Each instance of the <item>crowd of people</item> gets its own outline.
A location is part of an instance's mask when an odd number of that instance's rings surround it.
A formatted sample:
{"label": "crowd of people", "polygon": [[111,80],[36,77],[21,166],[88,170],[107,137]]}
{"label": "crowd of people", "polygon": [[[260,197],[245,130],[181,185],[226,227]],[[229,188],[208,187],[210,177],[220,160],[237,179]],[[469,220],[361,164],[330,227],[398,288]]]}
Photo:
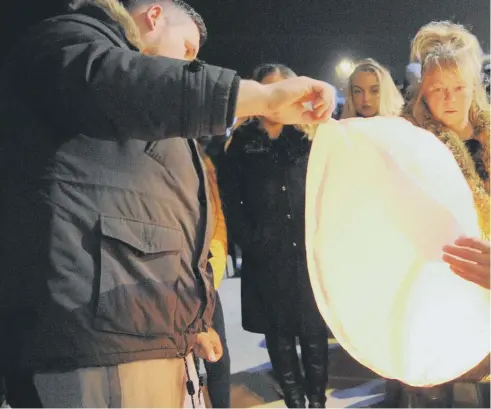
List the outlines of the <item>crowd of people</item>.
{"label": "crowd of people", "polygon": [[[41,22],[24,35],[5,62],[0,83],[0,162],[5,179],[1,186],[1,246],[3,266],[0,278],[0,371],[11,407],[198,407],[203,405],[198,367],[202,358],[207,372],[207,387],[213,407],[230,407],[230,362],[222,305],[217,291],[225,271],[229,241],[242,248],[241,299],[243,329],[265,335],[267,350],[287,407],[325,407],[328,378],[328,329],[317,307],[309,279],[305,246],[305,189],[308,159],[317,124],[328,121],[335,112],[335,89],[327,83],[299,76],[282,64],[264,64],[256,68],[251,80],[240,79],[234,71],[201,63],[196,57],[208,34],[201,16],[182,0],[80,0],[72,3],[70,12]],[[443,259],[458,276],[490,290],[489,173],[489,68],[475,36],[460,24],[433,21],[420,29],[413,40],[410,59],[419,69],[401,94],[387,69],[371,57],[358,62],[350,75],[340,119],[402,116],[415,125],[431,132],[451,150],[473,192],[483,236],[464,238],[445,247]],[[452,407],[449,384],[417,389],[389,379],[386,404],[390,407]],[[489,373],[489,358],[461,379],[484,384]],[[296,350],[297,340],[301,348],[301,363]]]}

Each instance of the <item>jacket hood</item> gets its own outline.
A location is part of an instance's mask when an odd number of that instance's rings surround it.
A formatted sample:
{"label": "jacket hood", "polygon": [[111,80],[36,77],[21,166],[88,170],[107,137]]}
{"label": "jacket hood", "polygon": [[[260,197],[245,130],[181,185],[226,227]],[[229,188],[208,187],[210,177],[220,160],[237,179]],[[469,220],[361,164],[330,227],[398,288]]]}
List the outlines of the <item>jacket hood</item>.
{"label": "jacket hood", "polygon": [[107,16],[121,27],[126,38],[134,47],[143,52],[145,48],[142,40],[141,39],[140,32],[136,24],[127,9],[117,0],[74,0],[69,5],[69,9],[76,12],[81,11],[87,7],[94,6],[102,10]]}

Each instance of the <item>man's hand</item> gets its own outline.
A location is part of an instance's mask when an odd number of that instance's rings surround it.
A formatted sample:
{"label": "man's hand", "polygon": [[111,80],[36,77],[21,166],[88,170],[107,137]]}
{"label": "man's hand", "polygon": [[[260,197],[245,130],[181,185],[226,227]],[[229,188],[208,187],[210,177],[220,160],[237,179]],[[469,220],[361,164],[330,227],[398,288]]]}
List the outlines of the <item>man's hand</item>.
{"label": "man's hand", "polygon": [[467,280],[473,282],[486,289],[490,289],[490,242],[475,238],[471,238],[463,237],[456,240],[454,245],[448,245],[443,248],[444,253],[443,260],[450,265],[453,272]]}
{"label": "man's hand", "polygon": [[315,124],[325,122],[330,118],[335,108],[335,91],[332,85],[306,77],[295,77],[267,85],[263,85],[253,81],[241,80],[237,103],[236,117],[263,116],[275,122],[285,124]]}
{"label": "man's hand", "polygon": [[210,327],[207,332],[203,332],[197,335],[197,341],[194,350],[197,356],[210,362],[216,362],[220,360],[223,354],[223,349],[220,338],[216,331]]}
{"label": "man's hand", "polygon": [[297,77],[284,80],[266,85],[268,97],[268,101],[267,112],[263,115],[274,122],[285,124],[313,124],[327,121],[331,116],[336,106],[335,99],[335,89],[329,84],[306,77]]}

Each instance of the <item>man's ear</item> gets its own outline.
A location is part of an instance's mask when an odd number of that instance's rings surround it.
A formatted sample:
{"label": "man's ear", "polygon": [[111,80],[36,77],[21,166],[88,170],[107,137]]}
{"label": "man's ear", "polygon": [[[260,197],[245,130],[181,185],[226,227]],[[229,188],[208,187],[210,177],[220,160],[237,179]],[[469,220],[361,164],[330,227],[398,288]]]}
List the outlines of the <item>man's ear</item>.
{"label": "man's ear", "polygon": [[164,14],[162,6],[158,4],[155,4],[149,7],[145,13],[145,17],[144,21],[150,31],[154,31],[157,25],[165,24]]}

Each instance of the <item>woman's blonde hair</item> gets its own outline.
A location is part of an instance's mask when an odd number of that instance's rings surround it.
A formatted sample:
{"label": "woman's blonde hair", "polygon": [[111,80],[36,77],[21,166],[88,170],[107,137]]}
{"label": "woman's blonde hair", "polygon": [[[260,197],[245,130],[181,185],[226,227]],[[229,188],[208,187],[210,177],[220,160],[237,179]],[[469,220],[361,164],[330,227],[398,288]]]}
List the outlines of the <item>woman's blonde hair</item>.
{"label": "woman's blonde hair", "polygon": [[463,78],[472,85],[473,91],[472,101],[469,116],[470,123],[475,123],[480,113],[489,109],[487,98],[481,79],[482,64],[484,55],[476,37],[467,30],[464,26],[447,21],[431,22],[420,29],[412,41],[411,46],[411,61],[420,63],[422,76],[420,83],[416,85],[410,103],[412,114],[418,123],[422,123],[423,117],[428,111],[422,93],[425,86],[425,75],[435,68],[456,70]]}
{"label": "woman's blonde hair", "polygon": [[367,72],[372,73],[377,77],[380,88],[380,102],[378,115],[383,116],[400,116],[404,104],[404,100],[400,92],[396,86],[388,70],[376,61],[370,58],[359,61],[350,75],[348,79],[348,84],[346,94],[346,101],[343,108],[341,118],[350,118],[358,116],[354,105],[352,89],[354,76],[360,72]]}

